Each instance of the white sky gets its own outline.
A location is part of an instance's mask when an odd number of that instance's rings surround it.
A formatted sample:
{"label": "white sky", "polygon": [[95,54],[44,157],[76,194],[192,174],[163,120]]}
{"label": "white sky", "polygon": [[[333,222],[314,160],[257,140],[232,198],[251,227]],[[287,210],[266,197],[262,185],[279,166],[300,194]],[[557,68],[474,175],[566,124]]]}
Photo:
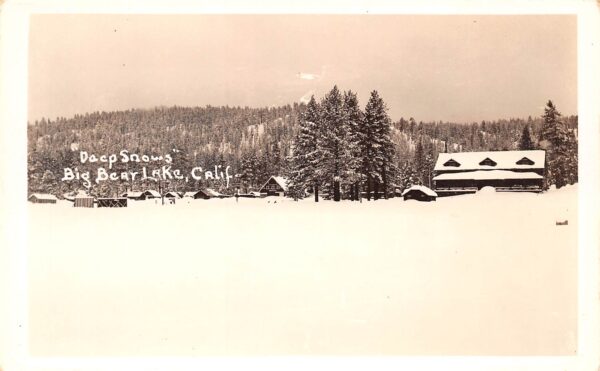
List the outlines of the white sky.
{"label": "white sky", "polygon": [[546,101],[552,99],[563,114],[577,114],[577,46],[576,17],[567,15],[519,16],[301,15],[136,15],[36,15],[31,17],[29,69],[29,119],[33,121],[42,117],[71,116],[76,113],[150,107],[160,105],[203,106],[207,104],[254,107],[290,104],[314,94],[319,98],[334,85],[357,92],[363,108],[371,90],[377,89],[387,104],[392,119],[413,117],[417,120],[472,121],[541,115]]}

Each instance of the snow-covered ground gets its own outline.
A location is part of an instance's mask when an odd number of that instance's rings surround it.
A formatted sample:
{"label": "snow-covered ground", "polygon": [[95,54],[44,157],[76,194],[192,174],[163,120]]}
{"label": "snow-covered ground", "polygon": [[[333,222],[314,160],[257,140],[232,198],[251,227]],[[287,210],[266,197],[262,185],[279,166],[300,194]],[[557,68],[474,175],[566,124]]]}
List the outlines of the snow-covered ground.
{"label": "snow-covered ground", "polygon": [[[461,354],[466,355],[575,354],[577,333],[577,186],[571,186],[542,194],[489,192],[439,199],[431,204],[397,199],[373,202],[292,201],[284,198],[201,200],[178,200],[176,204],[163,206],[153,200],[131,203],[126,209],[80,209],[65,201],[55,205],[29,205],[29,343],[32,356],[264,355],[315,354],[346,355]],[[568,225],[555,225],[568,219]]]}

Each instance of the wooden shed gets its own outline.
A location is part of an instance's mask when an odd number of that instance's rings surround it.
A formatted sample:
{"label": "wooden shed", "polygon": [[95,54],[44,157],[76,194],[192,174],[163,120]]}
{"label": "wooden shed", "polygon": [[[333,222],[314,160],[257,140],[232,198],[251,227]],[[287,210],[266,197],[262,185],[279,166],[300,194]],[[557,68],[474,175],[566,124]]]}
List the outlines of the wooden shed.
{"label": "wooden shed", "polygon": [[233,197],[230,195],[223,194],[210,188],[206,188],[204,192],[208,194],[210,198],[224,198]]}
{"label": "wooden shed", "polygon": [[47,204],[47,203],[51,204],[55,204],[56,203],[58,199],[54,195],[39,193],[34,193],[29,196],[28,200],[33,203]]}
{"label": "wooden shed", "polygon": [[127,207],[127,198],[119,197],[121,198],[98,198],[97,204],[98,208],[105,207],[116,208]]}
{"label": "wooden shed", "polygon": [[202,190],[197,190],[199,191],[194,191],[186,192],[184,195],[184,197],[188,198],[187,197],[195,199],[208,199],[211,197],[210,196],[206,191]]}
{"label": "wooden shed", "polygon": [[419,185],[415,185],[406,189],[402,192],[402,196],[405,201],[411,199],[428,202],[431,201],[436,201],[437,193],[425,186]]}
{"label": "wooden shed", "polygon": [[138,191],[129,191],[121,194],[120,198],[125,198],[133,200],[145,200],[146,198],[146,194],[145,196],[144,192]]}
{"label": "wooden shed", "polygon": [[288,189],[288,181],[286,178],[279,176],[271,176],[264,185],[260,188],[259,192],[268,196],[282,196],[287,195]]}
{"label": "wooden shed", "polygon": [[145,197],[145,199],[148,199],[161,198],[161,194],[158,191],[154,190],[147,190],[143,192],[143,194]]}
{"label": "wooden shed", "polygon": [[94,197],[90,196],[86,194],[78,194],[78,195],[74,197],[74,205],[72,206],[76,207],[93,208],[95,200]]}

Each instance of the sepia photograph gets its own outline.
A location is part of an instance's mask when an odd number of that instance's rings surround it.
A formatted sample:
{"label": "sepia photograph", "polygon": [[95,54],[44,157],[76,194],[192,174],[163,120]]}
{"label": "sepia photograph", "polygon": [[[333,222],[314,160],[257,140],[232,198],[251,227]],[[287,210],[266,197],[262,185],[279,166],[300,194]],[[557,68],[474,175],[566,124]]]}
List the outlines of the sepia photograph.
{"label": "sepia photograph", "polygon": [[25,122],[12,122],[27,141],[13,144],[25,157],[20,165],[25,176],[18,195],[24,222],[19,295],[24,305],[21,351],[30,359],[192,357],[390,357],[414,356],[575,357],[588,348],[582,342],[581,259],[584,229],[597,215],[581,216],[588,175],[580,176],[581,162],[598,164],[597,152],[582,151],[580,141],[598,122],[579,120],[582,103],[578,13],[536,14],[404,14],[400,12],[351,14],[238,14],[231,12],[176,14],[41,12],[27,15]]}

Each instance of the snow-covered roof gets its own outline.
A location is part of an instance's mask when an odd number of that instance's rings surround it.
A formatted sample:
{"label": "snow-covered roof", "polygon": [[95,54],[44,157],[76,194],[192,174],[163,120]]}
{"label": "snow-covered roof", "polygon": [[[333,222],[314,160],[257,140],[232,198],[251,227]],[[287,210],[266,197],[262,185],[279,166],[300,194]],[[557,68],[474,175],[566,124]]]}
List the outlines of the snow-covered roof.
{"label": "snow-covered roof", "polygon": [[272,179],[274,179],[277,184],[286,192],[288,191],[288,182],[289,182],[287,178],[280,176],[271,176],[260,189],[262,190],[270,181]]}
{"label": "snow-covered roof", "polygon": [[180,197],[179,193],[172,191],[166,192],[165,197],[173,196],[172,197],[178,198]]}
{"label": "snow-covered roof", "polygon": [[125,193],[121,194],[121,197],[130,197],[137,198],[141,196],[143,192],[139,191],[131,191],[127,192],[123,192]]}
{"label": "snow-covered roof", "polygon": [[283,190],[287,192],[288,190],[288,179],[284,177],[280,176],[275,176],[271,177],[274,178],[277,183],[281,186]]}
{"label": "snow-covered roof", "polygon": [[222,196],[222,194],[210,188],[206,188],[206,192],[205,192],[208,196],[217,197]]}
{"label": "snow-covered roof", "polygon": [[506,179],[543,179],[543,176],[533,172],[519,172],[504,170],[478,170],[476,171],[471,171],[455,173],[446,173],[435,176],[432,180],[445,180],[468,179],[483,180]]}
{"label": "snow-covered roof", "polygon": [[34,197],[40,200],[58,200],[56,196],[50,194],[38,193],[33,193],[33,194],[29,196],[31,197],[29,198]]}
{"label": "snow-covered roof", "polygon": [[[499,151],[475,152],[440,153],[434,168],[435,171],[448,170],[472,170],[495,169],[539,169],[545,167],[545,150],[529,150],[527,151]],[[487,159],[492,161],[485,161]]]}
{"label": "snow-covered roof", "polygon": [[76,199],[89,198],[93,198],[93,197],[85,193],[81,192],[79,193],[73,198]]}
{"label": "snow-covered roof", "polygon": [[419,185],[414,185],[402,191],[402,196],[413,190],[421,191],[422,192],[427,195],[432,197],[436,197],[438,196],[436,192],[425,186]]}
{"label": "snow-covered roof", "polygon": [[199,192],[197,191],[188,191],[184,193],[184,197],[193,197]]}
{"label": "snow-covered roof", "polygon": [[147,190],[143,193],[147,193],[153,196],[158,198],[161,197],[160,193],[158,191],[154,190]]}

